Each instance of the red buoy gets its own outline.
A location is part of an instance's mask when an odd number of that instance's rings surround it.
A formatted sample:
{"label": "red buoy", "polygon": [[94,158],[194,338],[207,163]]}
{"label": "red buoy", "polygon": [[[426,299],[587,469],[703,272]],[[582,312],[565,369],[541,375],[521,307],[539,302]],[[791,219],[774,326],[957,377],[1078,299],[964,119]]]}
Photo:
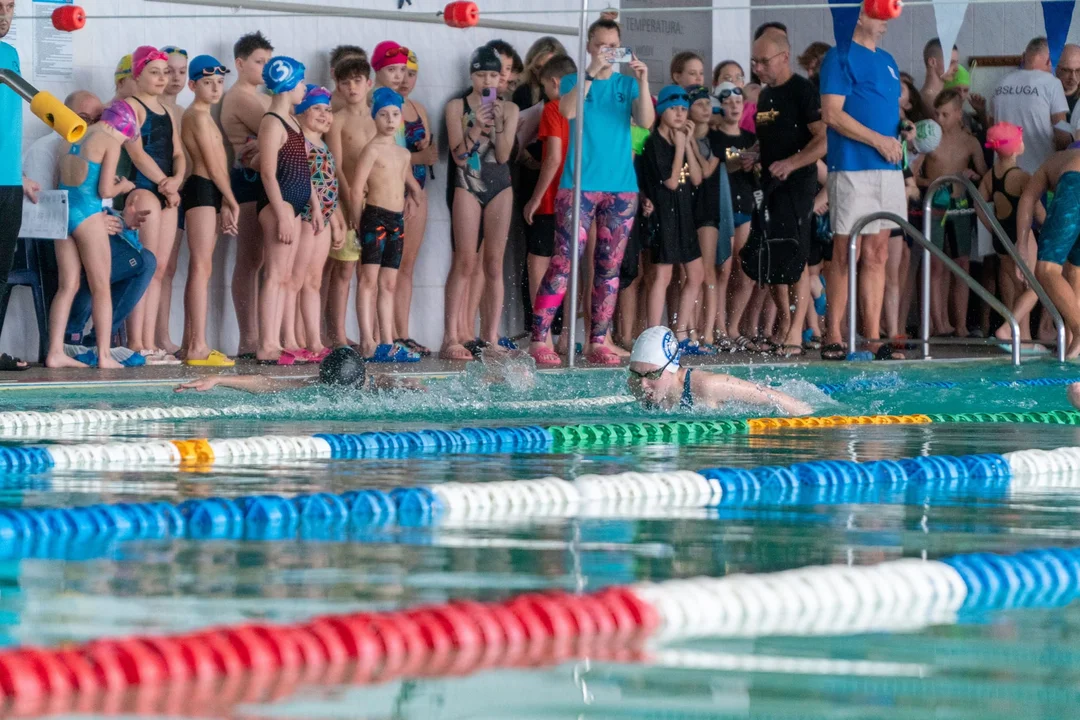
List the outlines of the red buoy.
{"label": "red buoy", "polygon": [[879,20],[892,20],[900,17],[903,4],[902,0],[864,0],[864,10],[869,17]]}
{"label": "red buoy", "polygon": [[86,23],[86,14],[82,7],[74,5],[65,5],[54,10],[51,17],[54,28],[63,32],[73,32],[82,29]]}
{"label": "red buoy", "polygon": [[450,27],[459,28],[464,28],[476,26],[480,16],[478,7],[475,2],[465,1],[460,1],[451,2],[445,7],[443,15],[445,23]]}

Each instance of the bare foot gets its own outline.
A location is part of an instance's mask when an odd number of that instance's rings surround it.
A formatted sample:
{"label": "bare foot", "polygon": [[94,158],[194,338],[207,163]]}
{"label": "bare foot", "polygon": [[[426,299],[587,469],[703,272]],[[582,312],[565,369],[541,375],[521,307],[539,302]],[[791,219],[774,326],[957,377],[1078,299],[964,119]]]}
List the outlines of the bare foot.
{"label": "bare foot", "polygon": [[459,343],[454,343],[447,345],[443,345],[440,351],[439,355],[440,359],[458,361],[468,361],[473,359],[472,353]]}
{"label": "bare foot", "polygon": [[112,358],[111,354],[101,355],[99,353],[98,362],[98,369],[122,369],[124,366]]}
{"label": "bare foot", "polygon": [[193,346],[186,351],[183,359],[198,360],[206,360],[209,356],[211,349],[209,346],[199,346],[197,347]]}
{"label": "bare foot", "polygon": [[85,368],[89,366],[70,357],[63,353],[51,353],[46,356],[45,366],[49,368]]}
{"label": "bare foot", "polygon": [[605,347],[610,350],[618,356],[625,358],[630,356],[630,352],[627,351],[614,342],[610,337],[605,339],[604,346]]}
{"label": "bare foot", "polygon": [[174,355],[178,355],[181,349],[180,346],[173,343],[167,338],[162,342],[158,342],[158,347],[164,350],[166,354]]}

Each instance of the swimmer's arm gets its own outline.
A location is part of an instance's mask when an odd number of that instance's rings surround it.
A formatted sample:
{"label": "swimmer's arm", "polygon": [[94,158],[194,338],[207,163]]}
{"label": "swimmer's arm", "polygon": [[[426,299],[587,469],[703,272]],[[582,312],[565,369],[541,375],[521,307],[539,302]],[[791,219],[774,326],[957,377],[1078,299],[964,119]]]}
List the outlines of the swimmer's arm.
{"label": "swimmer's arm", "polygon": [[719,167],[720,157],[714,154],[710,159],[706,160],[701,156],[699,147],[696,141],[691,144],[691,152],[695,157],[701,169],[703,179],[712,177]]}
{"label": "swimmer's arm", "polygon": [[236,93],[235,98],[235,105],[233,109],[236,119],[245,127],[249,134],[258,135],[261,128],[263,116],[267,111],[267,107],[252,93]]}
{"label": "swimmer's arm", "polygon": [[188,122],[193,124],[192,133],[199,153],[203,160],[210,178],[221,193],[227,205],[236,207],[237,203],[231,189],[231,183],[228,173],[225,146],[220,142],[214,142],[214,121],[208,113],[196,113],[188,117]]}
{"label": "swimmer's arm", "polygon": [[416,179],[412,172],[412,166],[411,157],[412,153],[406,151],[403,164],[403,179],[408,195],[415,199],[419,197],[423,190]]}
{"label": "swimmer's arm", "polygon": [[970,158],[974,165],[975,171],[981,178],[987,174],[988,169],[982,147],[978,140],[972,136],[969,140],[970,152]]}
{"label": "swimmer's arm", "polygon": [[208,391],[216,387],[221,387],[243,391],[255,394],[268,394],[293,389],[299,389],[307,387],[313,384],[313,380],[298,378],[277,378],[261,375],[219,375],[200,378],[180,385],[175,388],[176,393],[191,390],[202,392]]}
{"label": "swimmer's arm", "polygon": [[286,140],[286,131],[277,118],[266,115],[263,119],[258,135],[259,163],[259,171],[266,195],[275,211],[280,204],[284,202],[276,175],[279,153]]}
{"label": "swimmer's arm", "polygon": [[445,114],[451,158],[454,163],[459,166],[464,166],[472,152],[482,132],[475,124],[469,128],[468,132],[464,131],[462,127],[463,108],[464,100],[455,99],[449,102],[446,107]]}
{"label": "swimmer's arm", "polygon": [[[680,182],[680,178],[686,155],[686,146],[685,135],[676,131],[675,136],[676,140],[672,166],[669,171],[668,175],[661,183],[670,190],[674,191],[678,189]],[[681,138],[682,142],[678,142]]]}
{"label": "swimmer's arm", "polygon": [[703,180],[703,174],[697,153],[697,144],[694,137],[688,136],[686,142],[687,151],[686,158],[691,184],[695,187],[700,186]]}
{"label": "swimmer's arm", "polygon": [[111,142],[104,154],[101,163],[98,191],[101,198],[105,199],[112,198],[121,193],[125,186],[131,184],[129,180],[116,178],[116,174],[120,151],[120,146]]}
{"label": "swimmer's arm", "polygon": [[419,117],[425,129],[425,138],[422,142],[426,143],[420,151],[412,154],[413,165],[433,165],[438,162],[438,148],[437,139],[427,114],[426,109],[422,103],[412,101]]}
{"label": "swimmer's arm", "polygon": [[1033,235],[1031,228],[1035,205],[1048,187],[1048,179],[1046,169],[1043,165],[1032,176],[1025,186],[1018,203],[1016,223],[1018,231],[1021,235],[1018,244],[1023,254],[1029,248],[1029,244],[1033,242]]}
{"label": "swimmer's arm", "polygon": [[499,101],[502,112],[502,122],[501,131],[496,126],[496,158],[499,163],[507,163],[511,155],[516,134],[519,109],[513,102]]}
{"label": "swimmer's arm", "polygon": [[1058,124],[1064,122],[1067,124],[1068,112],[1057,113],[1051,114],[1050,121],[1053,131],[1053,139],[1056,150],[1065,150],[1073,140],[1072,133],[1063,131],[1057,128]]}
{"label": "swimmer's arm", "polygon": [[374,146],[368,145],[361,154],[357,162],[356,173],[350,186],[352,191],[349,200],[350,220],[354,228],[359,227],[360,219],[363,208],[367,182],[374,165],[377,154]]}
{"label": "swimmer's arm", "polygon": [[334,114],[334,119],[330,130],[324,137],[325,142],[335,162],[335,166],[338,170],[337,175],[339,187],[339,204],[346,219],[352,216],[349,203],[351,198],[351,180],[343,169],[345,165],[343,130],[346,123],[344,111]]}
{"label": "swimmer's arm", "polygon": [[726,375],[705,376],[702,397],[706,404],[715,407],[728,402],[734,402],[777,407],[787,415],[805,415],[812,412],[812,408],[807,404],[783,392]]}
{"label": "swimmer's arm", "polygon": [[173,149],[173,174],[171,177],[175,182],[174,192],[178,191],[181,184],[186,176],[187,166],[187,159],[184,147],[180,137],[180,131],[181,123],[174,110],[166,104],[165,108],[172,121]]}
{"label": "swimmer's arm", "polygon": [[529,204],[534,204],[538,207],[552,182],[555,182],[556,177],[562,157],[563,150],[561,137],[552,134],[544,139],[544,151],[540,173],[535,189]]}

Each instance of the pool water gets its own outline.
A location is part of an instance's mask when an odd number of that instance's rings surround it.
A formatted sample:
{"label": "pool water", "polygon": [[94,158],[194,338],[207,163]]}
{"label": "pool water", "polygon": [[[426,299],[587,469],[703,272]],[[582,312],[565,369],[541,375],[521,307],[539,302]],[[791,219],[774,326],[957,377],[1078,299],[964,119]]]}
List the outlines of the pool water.
{"label": "pool water", "polygon": [[[901,558],[939,558],[971,552],[1011,553],[1034,548],[1079,546],[1080,497],[1075,490],[966,487],[773,497],[705,509],[653,510],[631,519],[612,516],[485,519],[448,526],[380,528],[361,538],[264,542],[169,540],[117,542],[71,561],[45,556],[0,561],[0,644],[51,646],[111,637],[182,632],[219,624],[300,622],[321,614],[405,608],[460,599],[496,601],[534,590],[592,591],[609,586],[692,577],[774,572],[823,564],[871,565]],[[1080,705],[1080,608],[1070,607],[964,614],[954,623],[898,631],[799,637],[709,638],[650,647],[644,656],[620,659],[586,658],[538,668],[493,669],[463,676],[420,677],[371,685],[343,683],[305,687],[272,701],[258,698],[218,714],[247,718],[928,718],[1066,718]],[[326,491],[520,479],[735,466],[783,465],[814,459],[876,460],[926,455],[991,453],[1080,445],[1080,428],[1063,424],[934,424],[791,429],[716,437],[706,442],[658,443],[521,453],[459,453],[219,467],[200,470],[64,471],[4,477],[0,500],[6,506],[34,507]],[[0,411],[187,406],[232,410],[227,417],[4,433],[7,445],[351,432],[366,430],[621,421],[683,414],[650,412],[627,402],[624,372],[541,373],[533,389],[489,387],[474,367],[463,377],[429,380],[426,392],[398,391],[360,398],[313,389],[264,398],[229,391],[176,395],[167,387],[0,390]],[[1030,361],[1017,370],[1006,361],[738,367],[731,374],[779,386],[827,415],[1045,411],[1068,408],[1063,385],[1027,381],[1080,379],[1080,367]],[[207,709],[180,704],[168,716],[205,717]],[[164,706],[132,706],[129,716],[161,716]],[[758,417],[760,410],[732,407],[723,417]],[[691,412],[694,417],[719,418],[716,412]]]}

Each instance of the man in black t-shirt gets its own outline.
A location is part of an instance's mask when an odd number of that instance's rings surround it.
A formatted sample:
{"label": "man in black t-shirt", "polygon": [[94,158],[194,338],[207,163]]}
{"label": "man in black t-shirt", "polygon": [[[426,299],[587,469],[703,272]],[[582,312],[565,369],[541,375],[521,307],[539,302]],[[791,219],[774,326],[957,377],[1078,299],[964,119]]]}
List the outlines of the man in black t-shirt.
{"label": "man in black t-shirt", "polygon": [[[771,240],[760,259],[750,258],[761,270],[758,280],[771,285],[776,304],[780,311],[780,326],[772,342],[782,346],[788,355],[801,354],[801,335],[809,293],[805,268],[811,245],[813,228],[813,204],[817,189],[815,163],[826,154],[825,128],[820,115],[820,96],[809,79],[794,74],[791,68],[790,47],[786,34],[769,30],[754,42],[751,66],[765,86],[759,97],[756,118],[764,198],[764,238]],[[795,285],[795,298],[790,297],[789,285]],[[796,307],[794,314],[789,311],[793,299]]]}

